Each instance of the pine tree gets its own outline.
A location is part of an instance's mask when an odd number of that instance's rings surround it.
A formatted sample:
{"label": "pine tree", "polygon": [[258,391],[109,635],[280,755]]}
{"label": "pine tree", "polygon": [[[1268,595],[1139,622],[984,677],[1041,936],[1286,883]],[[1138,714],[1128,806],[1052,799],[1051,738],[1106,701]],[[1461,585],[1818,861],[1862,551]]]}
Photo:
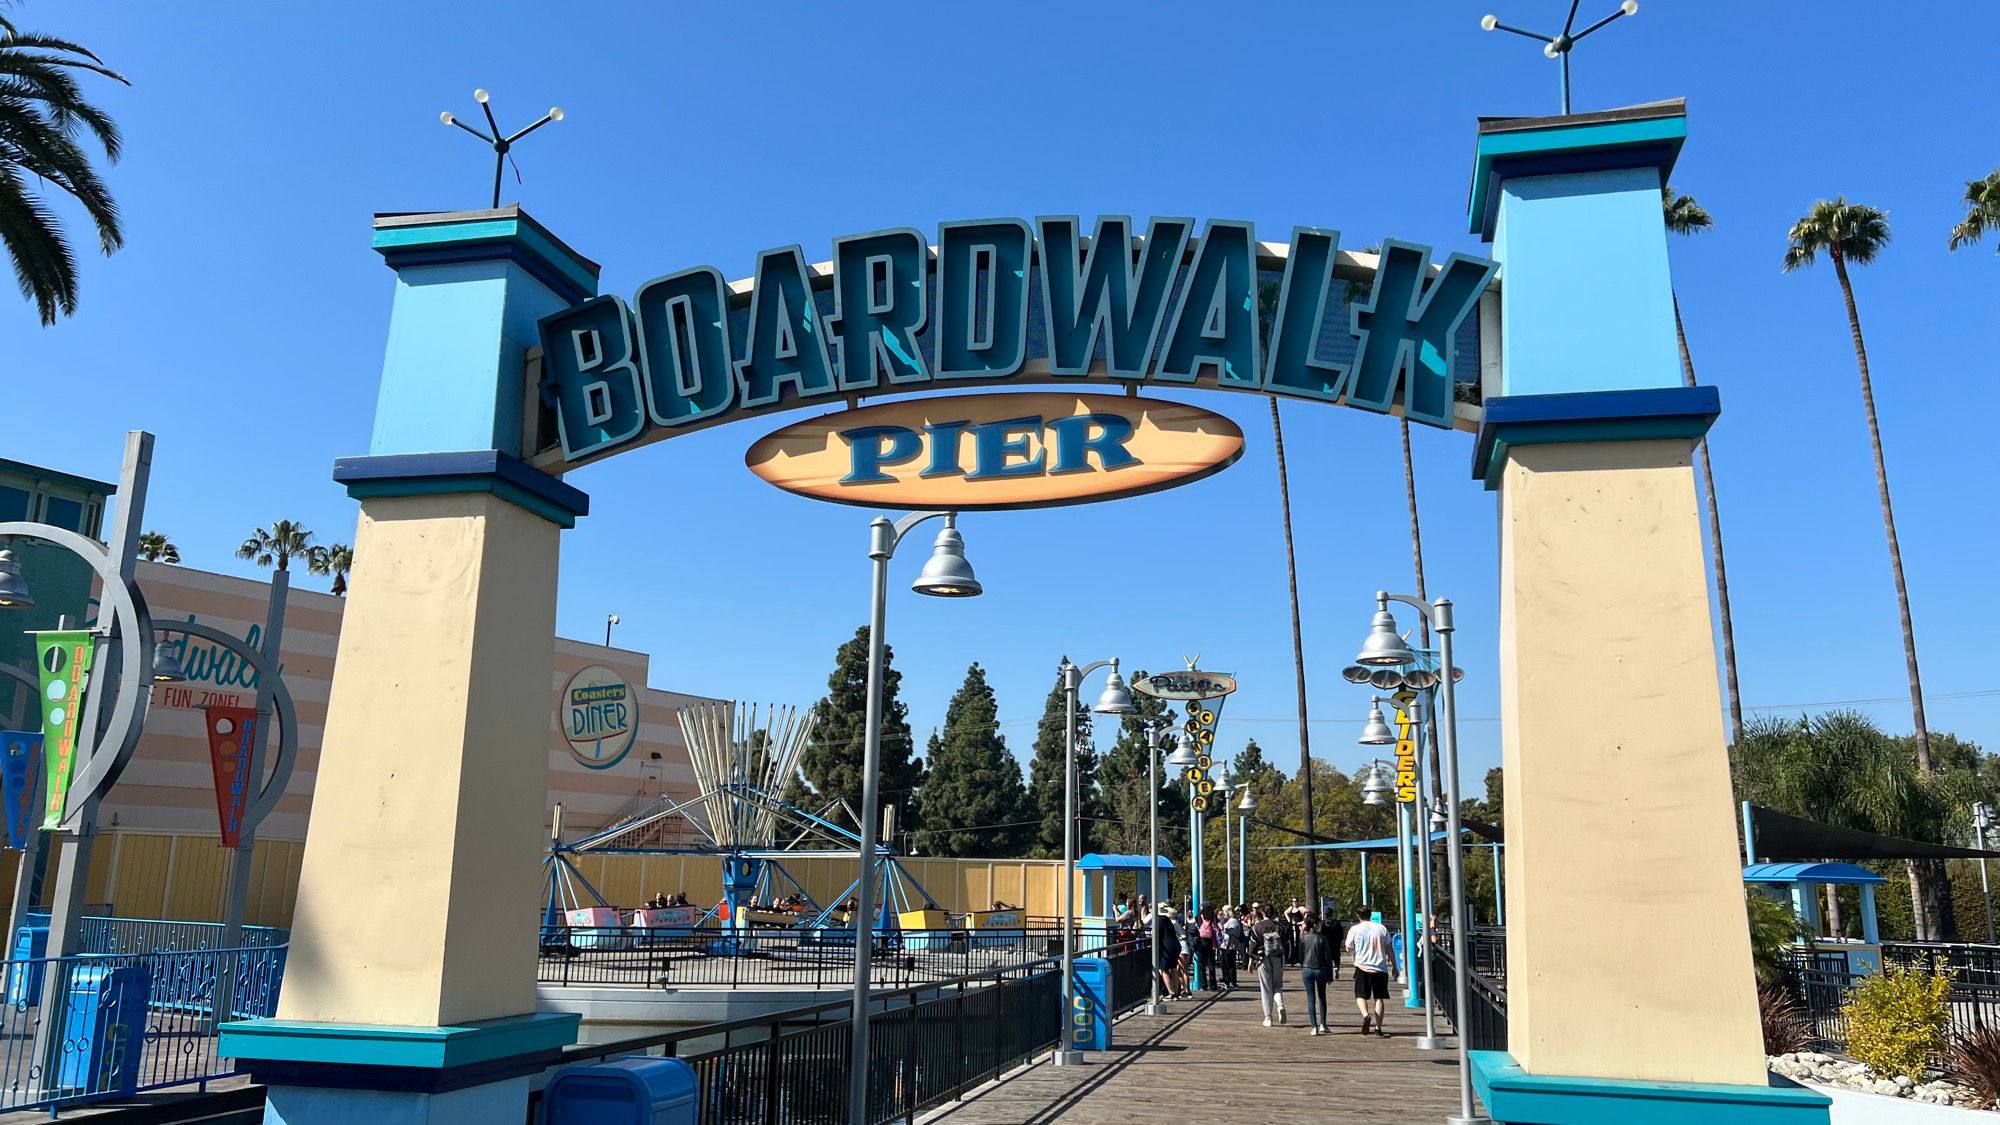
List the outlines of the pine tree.
{"label": "pine tree", "polygon": [[996,698],[979,663],[974,662],[948,705],[943,733],[932,737],[920,803],[928,811],[924,825],[917,835],[917,850],[925,856],[1008,858],[1018,856],[1031,836],[1031,819],[1019,765],[998,730]]}
{"label": "pine tree", "polygon": [[[1045,704],[1034,747],[1028,792],[1029,801],[1039,819],[1031,845],[1033,855],[1045,858],[1061,858],[1064,841],[1063,815],[1067,732],[1064,712],[1065,696],[1060,671]],[[1076,706],[1077,838],[1079,855],[1096,850],[1103,833],[1099,825],[1105,810],[1098,778],[1098,757],[1092,743],[1091,713],[1080,696]]]}
{"label": "pine tree", "polygon": [[[843,798],[858,816],[861,806],[869,635],[866,625],[837,650],[835,667],[828,681],[828,695],[813,705],[814,726],[809,745],[801,756],[800,768],[805,784],[787,789],[787,800],[798,806],[816,805]],[[901,804],[903,815],[896,828],[903,833],[916,825],[921,807],[914,799],[923,779],[924,762],[913,754],[914,744],[907,718],[907,707],[899,698],[900,673],[893,668],[893,649],[885,646],[879,794],[881,806]],[[844,813],[828,817],[838,823],[852,824]]]}
{"label": "pine tree", "polygon": [[1275,769],[1264,757],[1260,747],[1254,738],[1250,738],[1242,751],[1229,764],[1229,778],[1232,785],[1240,785],[1247,780],[1253,781],[1259,779]]}
{"label": "pine tree", "polygon": [[[1148,847],[1150,783],[1146,729],[1156,725],[1174,726],[1178,717],[1165,702],[1142,693],[1133,693],[1136,712],[1123,716],[1116,742],[1105,755],[1100,773],[1102,798],[1107,809],[1107,819],[1100,823],[1100,846],[1115,853],[1144,855]],[[1158,816],[1160,853],[1169,856],[1185,856],[1188,842],[1188,809],[1185,784],[1164,764],[1165,749],[1158,769],[1161,781]],[[1146,673],[1141,669],[1132,675],[1133,682],[1142,679]]]}

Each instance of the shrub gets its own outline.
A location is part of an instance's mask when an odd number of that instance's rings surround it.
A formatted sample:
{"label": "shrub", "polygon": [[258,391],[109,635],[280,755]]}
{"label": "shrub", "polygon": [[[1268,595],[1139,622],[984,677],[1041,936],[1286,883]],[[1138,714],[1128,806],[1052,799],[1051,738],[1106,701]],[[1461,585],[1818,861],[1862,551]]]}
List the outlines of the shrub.
{"label": "shrub", "polygon": [[1759,985],[1758,996],[1764,1049],[1767,1055],[1781,1055],[1805,1050],[1813,1043],[1814,1035],[1809,1022],[1797,999],[1784,986]]}
{"label": "shrub", "polygon": [[1787,949],[1802,936],[1801,928],[1788,903],[1753,887],[1746,889],[1746,909],[1748,914],[1754,974],[1760,985],[1777,984],[1782,976],[1784,959]]}
{"label": "shrub", "polygon": [[1848,1024],[1848,1053],[1880,1073],[1920,1078],[1932,1059],[1942,1055],[1948,1046],[1950,1013],[1948,1003],[1953,977],[1940,958],[1932,969],[1916,965],[1906,968],[1884,963],[1882,970],[1861,980],[1843,1009]]}
{"label": "shrub", "polygon": [[1989,1105],[2000,1101],[2000,1028],[1981,1027],[1955,1037],[1946,1054],[1945,1069],[1952,1078],[1970,1088]]}

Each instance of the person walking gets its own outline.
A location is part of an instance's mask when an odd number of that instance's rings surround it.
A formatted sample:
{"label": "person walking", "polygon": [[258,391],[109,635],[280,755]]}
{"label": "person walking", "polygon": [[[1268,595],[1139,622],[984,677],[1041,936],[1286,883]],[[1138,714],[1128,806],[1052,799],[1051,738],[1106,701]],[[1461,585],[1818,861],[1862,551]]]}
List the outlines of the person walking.
{"label": "person walking", "polygon": [[1246,929],[1237,907],[1224,906],[1223,911],[1222,939],[1220,957],[1222,984],[1230,990],[1238,987],[1238,962],[1246,947]]}
{"label": "person walking", "polygon": [[1220,932],[1214,906],[1204,902],[1193,924],[1194,932],[1191,943],[1195,964],[1196,978],[1209,993],[1220,995],[1221,990],[1216,971],[1216,957]]}
{"label": "person walking", "polygon": [[1348,929],[1344,945],[1353,960],[1356,1004],[1362,1015],[1361,1034],[1368,1035],[1372,1023],[1376,1035],[1388,1037],[1383,1025],[1393,961],[1390,936],[1386,927],[1368,918],[1362,918]]}
{"label": "person walking", "polygon": [[1159,912],[1158,943],[1154,951],[1154,963],[1166,995],[1170,999],[1178,998],[1179,990],[1177,982],[1181,951],[1178,932],[1171,919],[1169,907],[1162,907]]}
{"label": "person walking", "polygon": [[1306,1010],[1313,1037],[1328,1034],[1327,984],[1334,962],[1333,946],[1324,933],[1321,920],[1318,915],[1309,914],[1304,924],[1304,933],[1300,941],[1301,982],[1306,1001]]}
{"label": "person walking", "polygon": [[1307,911],[1297,898],[1292,898],[1283,916],[1288,926],[1286,960],[1291,965],[1300,965],[1299,948],[1299,939],[1303,934]]}
{"label": "person walking", "polygon": [[1329,912],[1322,920],[1321,932],[1326,937],[1331,953],[1332,968],[1330,977],[1336,981],[1340,979],[1341,969],[1341,955],[1346,929],[1336,914]]}
{"label": "person walking", "polygon": [[1251,930],[1251,951],[1257,975],[1265,1027],[1285,1024],[1286,1014],[1282,992],[1284,979],[1287,923],[1280,918],[1263,916],[1260,912]]}

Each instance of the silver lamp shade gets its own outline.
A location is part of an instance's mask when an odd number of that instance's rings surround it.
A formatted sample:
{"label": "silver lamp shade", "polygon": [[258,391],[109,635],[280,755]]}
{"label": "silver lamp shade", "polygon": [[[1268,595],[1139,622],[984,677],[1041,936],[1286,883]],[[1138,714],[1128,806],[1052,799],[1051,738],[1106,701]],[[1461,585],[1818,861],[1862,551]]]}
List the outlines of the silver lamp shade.
{"label": "silver lamp shade", "polygon": [[940,597],[967,597],[979,595],[984,590],[965,557],[963,540],[955,526],[955,517],[949,517],[936,539],[933,554],[911,586],[916,593]]}
{"label": "silver lamp shade", "polygon": [[1183,769],[1197,765],[1199,757],[1198,752],[1185,742],[1181,742],[1177,747],[1166,759],[1166,765],[1178,769]]}
{"label": "silver lamp shade", "polygon": [[1388,724],[1379,703],[1379,697],[1376,697],[1371,706],[1368,718],[1358,742],[1362,745],[1391,745],[1397,741],[1395,732]]}
{"label": "silver lamp shade", "polygon": [[1400,666],[1412,663],[1416,657],[1396,630],[1394,616],[1385,609],[1375,612],[1370,631],[1356,659],[1357,665]]}
{"label": "silver lamp shade", "polygon": [[1258,805],[1253,793],[1246,787],[1242,800],[1237,805],[1238,811],[1246,813],[1255,811]]}
{"label": "silver lamp shade", "polygon": [[1127,685],[1115,666],[1109,672],[1106,685],[1092,711],[1099,714],[1131,714],[1137,711]]}
{"label": "silver lamp shade", "polygon": [[184,682],[186,678],[180,662],[177,646],[170,641],[157,641],[154,648],[151,675],[152,681],[156,683]]}
{"label": "silver lamp shade", "polygon": [[11,551],[0,549],[0,607],[23,608],[33,607],[35,603],[21,574],[19,562]]}

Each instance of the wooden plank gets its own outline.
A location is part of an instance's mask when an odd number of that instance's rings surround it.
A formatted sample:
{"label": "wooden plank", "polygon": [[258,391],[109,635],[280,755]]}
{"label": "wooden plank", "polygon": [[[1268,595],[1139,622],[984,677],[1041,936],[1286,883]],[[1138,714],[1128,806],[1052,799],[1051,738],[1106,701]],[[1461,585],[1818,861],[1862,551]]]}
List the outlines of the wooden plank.
{"label": "wooden plank", "polygon": [[1311,1037],[1295,971],[1286,981],[1288,1026],[1264,1028],[1256,989],[1245,974],[1245,986],[1215,999],[1175,1002],[1164,1017],[1134,1014],[1116,1024],[1112,1051],[1088,1054],[1085,1066],[1057,1069],[1044,1061],[1016,1071],[925,1118],[948,1125],[1012,1125],[1060,1121],[1065,1125],[1131,1125],[1136,1122],[1184,1123],[1210,1109],[1233,1120],[1362,1123],[1438,1120],[1458,1110],[1456,1051],[1422,1051],[1413,1044],[1424,1028],[1421,1013],[1403,1007],[1400,995],[1390,999],[1389,1038],[1362,1037],[1348,977],[1329,983],[1330,1035]]}

